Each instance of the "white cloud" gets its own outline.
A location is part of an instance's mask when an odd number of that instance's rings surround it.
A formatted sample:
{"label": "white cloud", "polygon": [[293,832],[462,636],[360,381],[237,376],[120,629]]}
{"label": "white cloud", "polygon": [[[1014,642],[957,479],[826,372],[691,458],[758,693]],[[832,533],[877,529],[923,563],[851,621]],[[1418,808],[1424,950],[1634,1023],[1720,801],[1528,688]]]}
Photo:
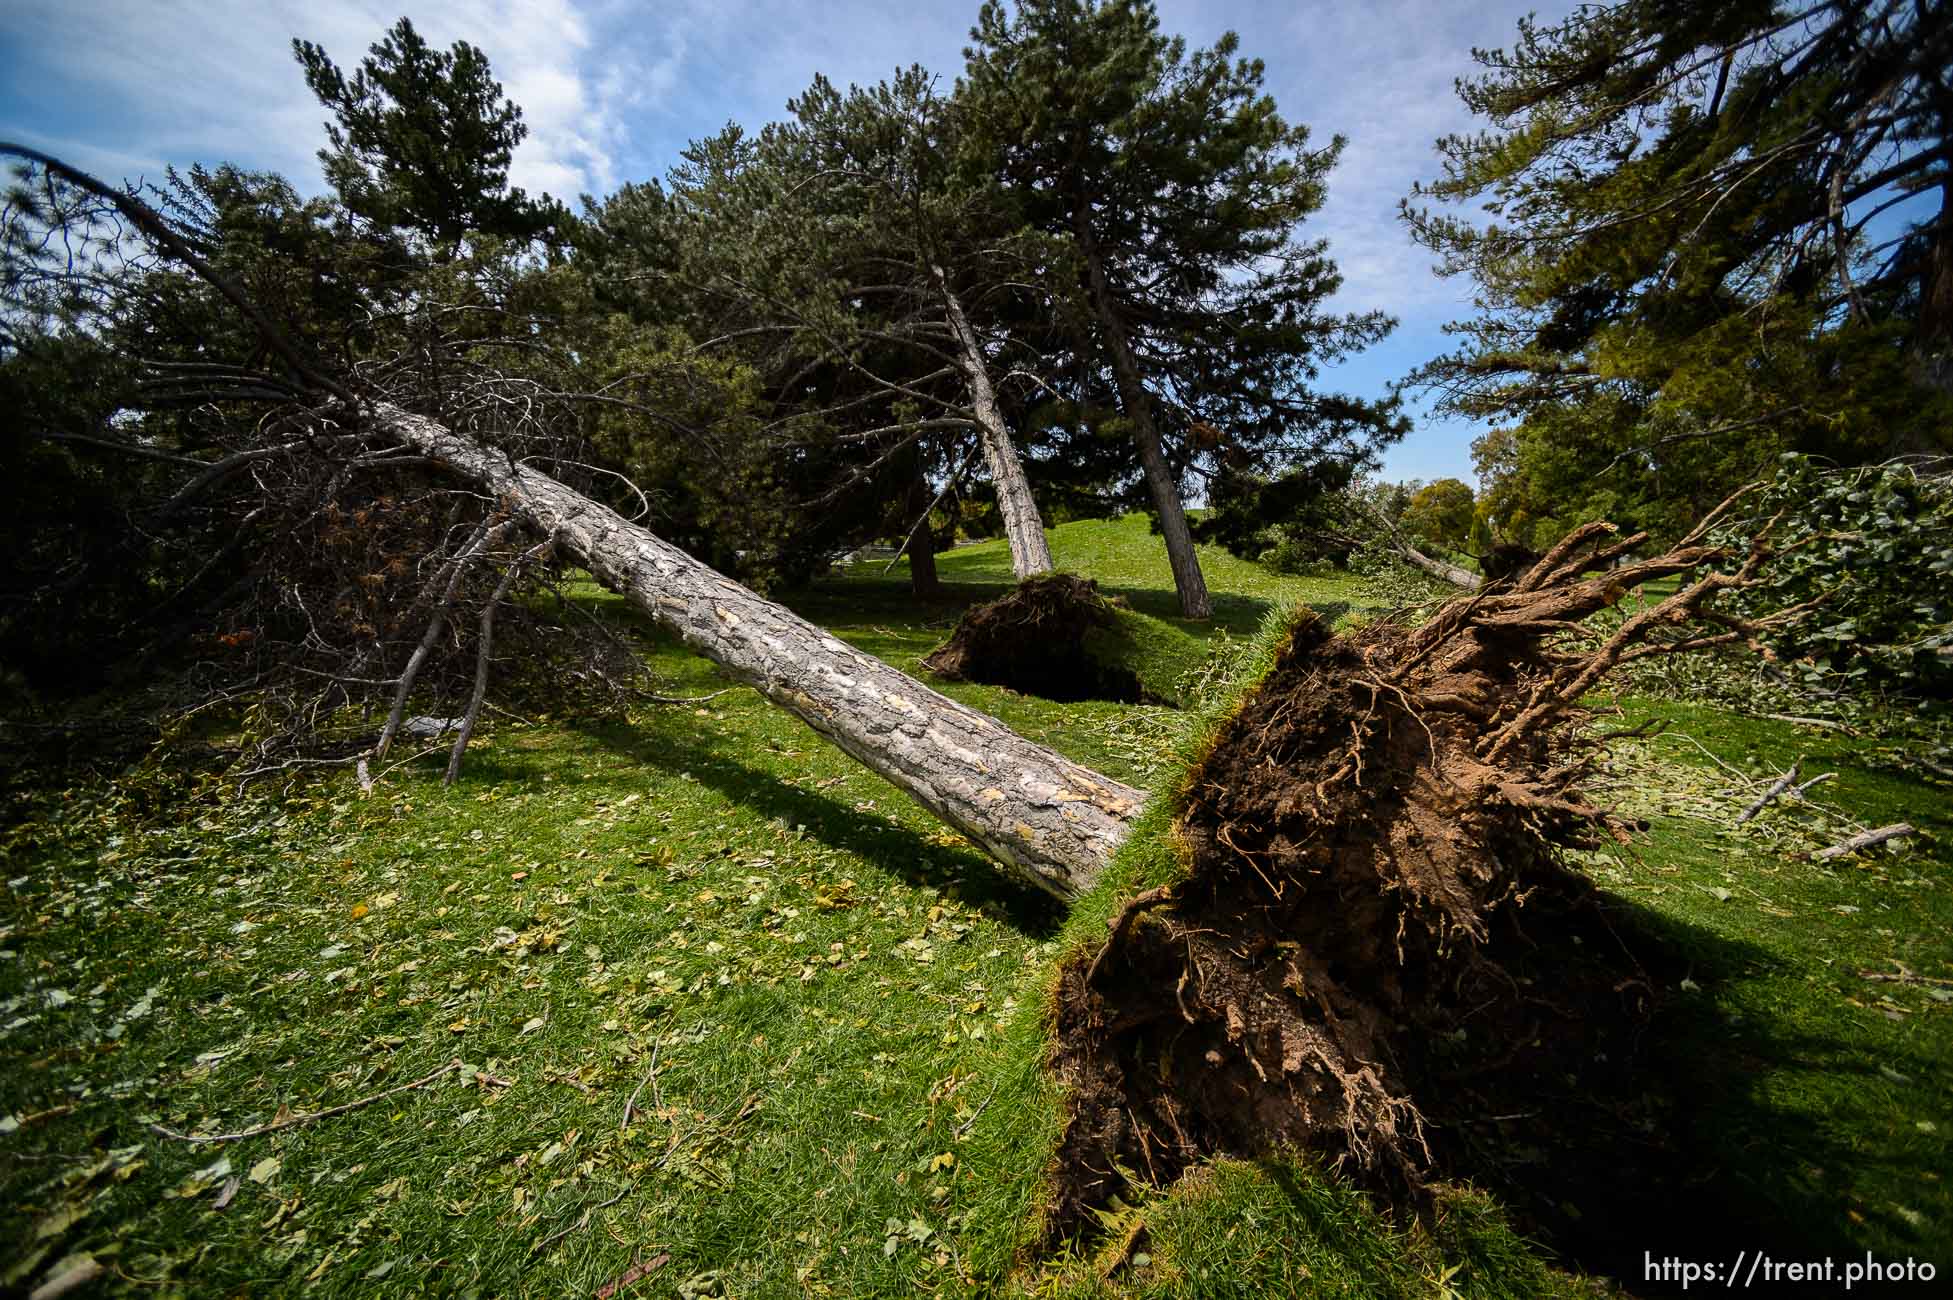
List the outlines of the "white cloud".
{"label": "white cloud", "polygon": [[[1309,223],[1313,236],[1326,237],[1346,283],[1334,302],[1346,311],[1382,308],[1407,318],[1443,319],[1469,311],[1469,286],[1434,276],[1429,255],[1412,243],[1397,214],[1415,181],[1432,179],[1438,171],[1434,143],[1439,136],[1473,128],[1474,123],[1457,96],[1454,81],[1476,72],[1470,49],[1510,45],[1519,6],[1447,3],[1443,0],[1367,0],[1357,3],[1223,13],[1215,18],[1240,26],[1244,54],[1266,58],[1268,87],[1289,121],[1308,123],[1318,144],[1339,133],[1349,142],[1329,182],[1329,202]],[[1534,6],[1547,19],[1572,7],[1565,0]]]}
{"label": "white cloud", "polygon": [[[439,47],[462,38],[482,47],[531,131],[510,167],[512,183],[566,200],[663,173],[688,140],[713,133],[730,118],[754,128],[783,114],[785,102],[821,71],[839,84],[874,82],[915,61],[953,82],[976,10],[975,0],[856,0],[815,5],[794,0],[497,0],[424,0],[411,15],[424,36]],[[404,0],[167,3],[162,0],[86,0],[85,22],[68,6],[0,6],[0,42],[35,75],[36,96],[64,104],[72,120],[52,126],[43,113],[10,128],[74,142],[102,168],[155,171],[153,163],[226,160],[282,171],[308,190],[321,184],[316,158],[326,115],[308,93],[288,50],[294,34],[321,43],[342,67],[352,66],[395,18]],[[1466,311],[1465,286],[1438,281],[1397,220],[1396,206],[1413,181],[1433,174],[1432,140],[1469,124],[1451,83],[1470,70],[1469,47],[1510,43],[1517,5],[1408,0],[1279,6],[1242,0],[1162,0],[1162,27],[1203,46],[1229,28],[1240,32],[1242,53],[1266,60],[1268,87],[1289,120],[1310,123],[1319,141],[1341,132],[1351,142],[1330,182],[1330,201],[1304,234],[1327,237],[1346,281],[1337,306],[1435,319]]]}
{"label": "white cloud", "polygon": [[[398,15],[401,0],[357,0],[325,6],[282,0],[249,4],[165,4],[152,0],[91,0],[85,21],[70,7],[9,5],[0,17],[0,39],[34,70],[38,93],[64,105],[69,130],[42,133],[92,141],[98,165],[114,165],[114,154],[179,163],[228,160],[283,172],[305,189],[322,185],[314,153],[324,142],[325,111],[310,96],[289,48],[294,35],[321,44],[342,67],[353,67]],[[607,189],[615,181],[613,151],[620,132],[613,81],[586,78],[581,69],[592,40],[573,0],[433,0],[415,6],[414,25],[437,48],[463,38],[484,50],[510,98],[522,106],[531,135],[518,149],[510,171],[514,183],[572,200],[581,189]]]}
{"label": "white cloud", "polygon": [[[512,183],[565,200],[664,174],[685,144],[734,120],[753,128],[783,115],[786,101],[821,72],[840,85],[874,82],[918,61],[953,84],[978,0],[426,0],[411,7],[416,26],[438,47],[462,38],[482,48],[532,131],[512,161]],[[342,67],[354,65],[408,3],[404,0],[72,0],[63,6],[0,2],[0,81],[0,104],[13,106],[0,134],[27,140],[109,177],[160,174],[161,164],[227,160],[283,172],[304,190],[322,185],[315,157],[326,115],[308,93],[288,48],[295,34],[322,44]],[[1244,55],[1266,61],[1268,88],[1288,120],[1310,124],[1318,141],[1343,133],[1350,143],[1330,181],[1328,202],[1301,233],[1326,239],[1346,281],[1333,305],[1351,312],[1381,308],[1404,319],[1390,342],[1322,377],[1324,384],[1378,396],[1385,381],[1444,348],[1436,325],[1469,312],[1465,283],[1439,281],[1396,217],[1397,201],[1437,170],[1431,144],[1440,134],[1473,128],[1452,83],[1472,71],[1470,47],[1510,45],[1516,18],[1532,6],[1548,21],[1572,8],[1570,0],[1324,0],[1279,5],[1262,0],[1160,0],[1162,28],[1200,47],[1235,29]],[[1393,470],[1425,475],[1460,472],[1467,429],[1446,425],[1421,434],[1393,458]]]}

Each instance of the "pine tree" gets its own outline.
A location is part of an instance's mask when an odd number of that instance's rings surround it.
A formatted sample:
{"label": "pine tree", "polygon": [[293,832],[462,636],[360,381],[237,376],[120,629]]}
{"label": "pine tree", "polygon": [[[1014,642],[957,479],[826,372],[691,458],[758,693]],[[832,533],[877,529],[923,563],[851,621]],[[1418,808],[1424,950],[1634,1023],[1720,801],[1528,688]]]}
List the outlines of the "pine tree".
{"label": "pine tree", "polygon": [[325,125],[331,147],[318,153],[328,180],[349,210],[383,228],[409,228],[449,247],[472,235],[489,235],[522,244],[559,233],[569,217],[566,210],[546,195],[534,200],[506,182],[514,148],[528,135],[520,108],[506,99],[482,51],[462,40],[445,52],[432,49],[404,16],[370,50],[350,79],[316,43],[294,39],[292,48],[310,89],[336,120]]}
{"label": "pine tree", "polygon": [[[1547,534],[1603,513],[1621,522],[1676,527],[1789,449],[1854,463],[1947,444],[1953,365],[1953,178],[1945,144],[1953,109],[1953,29],[1943,5],[1905,1],[1705,4],[1626,0],[1582,8],[1555,26],[1522,21],[1513,48],[1476,53],[1485,72],[1459,84],[1463,101],[1494,129],[1439,141],[1444,173],[1404,205],[1412,235],[1439,253],[1441,270],[1475,281],[1480,315],[1453,327],[1461,346],[1412,375],[1453,415],[1515,423],[1516,446],[1502,450],[1533,500],[1555,503]],[[1417,205],[1423,199],[1488,207],[1490,224]]]}
{"label": "pine tree", "polygon": [[[662,313],[693,336],[701,354],[742,361],[754,373],[772,409],[758,436],[804,497],[800,534],[841,550],[879,534],[907,538],[918,590],[928,590],[933,485],[981,462],[987,469],[1020,577],[1052,568],[1035,499],[1006,419],[996,306],[1014,279],[1029,278],[979,194],[955,183],[944,142],[953,131],[923,69],[912,68],[875,87],[841,92],[822,77],[788,105],[793,117],[750,136],[736,125],[691,147],[663,184],[631,187],[593,213],[583,246],[587,261],[633,313],[650,318]],[[1037,363],[1018,337],[1010,365],[1036,375]]]}
{"label": "pine tree", "polygon": [[[1262,64],[1238,58],[1234,34],[1189,56],[1183,39],[1164,37],[1148,0],[1022,0],[1011,15],[994,0],[981,10],[957,96],[970,123],[976,166],[993,166],[1025,225],[1043,235],[1074,271],[1069,316],[1080,324],[1080,352],[1107,370],[1164,534],[1185,615],[1206,618],[1211,607],[1180,498],[1183,473],[1278,469],[1332,455],[1353,459],[1361,447],[1402,434],[1392,406],[1317,394],[1308,387],[1321,364],[1381,338],[1394,323],[1379,313],[1348,317],[1325,314],[1320,305],[1341,283],[1323,243],[1296,240],[1298,224],[1319,207],[1342,140],[1312,150],[1307,128],[1286,124],[1262,88]],[[1080,398],[1097,386],[1088,374],[1074,385]]]}

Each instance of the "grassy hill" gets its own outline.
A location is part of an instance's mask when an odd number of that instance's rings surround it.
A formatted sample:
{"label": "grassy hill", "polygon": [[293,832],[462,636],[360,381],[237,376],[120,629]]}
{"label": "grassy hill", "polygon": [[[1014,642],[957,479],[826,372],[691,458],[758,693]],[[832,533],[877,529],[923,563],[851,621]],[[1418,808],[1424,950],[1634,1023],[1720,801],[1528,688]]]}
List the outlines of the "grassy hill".
{"label": "grassy hill", "polygon": [[[369,798],[340,776],[186,794],[167,771],[47,795],[9,837],[0,918],[0,1286],[25,1289],[61,1267],[99,1269],[103,1292],[724,1296],[972,1294],[1486,1296],[1606,1293],[1613,1285],[1560,1268],[1488,1194],[1459,1189],[1428,1224],[1397,1223],[1305,1161],[1223,1166],[1116,1210],[1088,1253],[1030,1265],[1018,1250],[1056,1114],[1041,1073],[1040,1011],[1054,959],[1102,930],[1102,896],[1065,915],[1005,880],[957,836],[793,721],[666,641],[651,656],[672,703],[646,703],[624,716],[500,720],[450,791],[434,757],[395,768]],[[1953,1270],[1953,905],[1946,792],[1883,771],[1868,740],[1671,703],[1627,700],[1630,715],[1669,718],[1666,736],[1619,743],[1617,795],[1652,824],[1636,852],[1594,861],[1601,883],[1664,927],[1692,962],[1668,1050],[1702,1101],[1687,1129],[1729,1214],[1732,1257],[1756,1223],[1812,1252],[1930,1259]],[[1211,626],[1179,622],[1159,541],[1134,517],[1052,530],[1059,565],[1094,577],[1154,625],[1162,653],[1221,663],[1269,617],[1302,600],[1344,618],[1370,607],[1355,581],[1286,578],[1204,551],[1218,616]],[[968,603],[1009,585],[1008,555],[994,542],[939,557],[950,600],[917,606],[902,572],[860,566],[790,601],[841,637],[911,672]],[[1079,760],[1130,781],[1157,779],[1192,724],[1172,709],[1050,702],[959,684],[946,691]],[[1807,772],[1836,771],[1823,802],[1869,825],[1907,818],[1927,833],[1902,852],[1825,866],[1796,858],[1834,824],[1793,808],[1730,827],[1752,787],[1802,754]],[[1650,1225],[1648,1251],[1674,1254],[1703,1224]],[[150,1123],[197,1137],[275,1128],[238,1141],[194,1143],[158,1134]],[[305,1114],[379,1098],[313,1122]]]}

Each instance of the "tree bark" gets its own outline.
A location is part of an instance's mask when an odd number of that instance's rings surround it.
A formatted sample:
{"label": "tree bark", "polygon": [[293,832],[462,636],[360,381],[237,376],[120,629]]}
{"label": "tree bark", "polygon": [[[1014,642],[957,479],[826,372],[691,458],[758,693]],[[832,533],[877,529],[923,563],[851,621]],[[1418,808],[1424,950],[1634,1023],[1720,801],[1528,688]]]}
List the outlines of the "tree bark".
{"label": "tree bark", "polygon": [[906,543],[910,567],[912,594],[919,598],[927,599],[940,595],[941,585],[936,565],[936,548],[934,532],[929,516],[936,500],[924,471],[923,460],[919,445],[911,448],[913,466],[906,515],[917,520]]}
{"label": "tree bark", "polygon": [[1022,738],[994,718],[953,701],[757,595],[561,482],[391,404],[379,404],[370,415],[371,425],[488,492],[514,517],[556,541],[559,554],[586,567],[594,577],[732,676],[787,710],[983,848],[1016,877],[1066,901],[1090,886],[1136,817],[1143,794]]}
{"label": "tree bark", "polygon": [[1176,480],[1166,462],[1148,398],[1122,318],[1114,304],[1086,207],[1078,207],[1074,224],[1086,266],[1093,307],[1106,336],[1122,407],[1132,426],[1144,475],[1157,512],[1184,618],[1211,618],[1211,600],[1202,574]]}
{"label": "tree bark", "polygon": [[1055,569],[1039,512],[1018,453],[1002,417],[980,344],[941,266],[932,264],[930,270],[944,302],[946,317],[958,344],[958,363],[964,374],[987,464],[997,495],[1016,577],[1020,580]]}
{"label": "tree bark", "polygon": [[1476,591],[1482,584],[1480,577],[1456,565],[1426,555],[1400,537],[1395,540],[1396,548],[1408,562],[1440,581],[1467,591]]}

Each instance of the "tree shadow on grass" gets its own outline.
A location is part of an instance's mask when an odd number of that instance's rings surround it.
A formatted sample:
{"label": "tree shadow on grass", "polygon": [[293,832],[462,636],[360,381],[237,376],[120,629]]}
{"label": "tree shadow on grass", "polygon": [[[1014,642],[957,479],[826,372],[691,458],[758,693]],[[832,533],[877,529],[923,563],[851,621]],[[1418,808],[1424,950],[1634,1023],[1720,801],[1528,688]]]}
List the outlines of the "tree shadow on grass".
{"label": "tree shadow on grass", "polygon": [[[746,765],[714,748],[716,737],[686,728],[681,719],[661,717],[656,727],[613,720],[583,719],[572,724],[582,735],[639,764],[689,776],[738,805],[805,832],[827,846],[868,859],[915,883],[935,886],[965,906],[994,908],[1012,927],[1041,940],[1055,934],[1063,918],[1063,907],[1039,890],[1014,880],[973,849],[937,843],[906,826]],[[908,798],[890,786],[890,798]]]}
{"label": "tree shadow on grass", "polygon": [[[945,582],[939,594],[926,600],[915,597],[904,583],[865,579],[820,582],[782,596],[782,601],[803,617],[824,626],[848,627],[881,622],[946,632],[966,608],[1001,598],[1015,589],[1015,584],[988,582]],[[1238,637],[1252,635],[1281,603],[1264,597],[1225,592],[1212,592],[1213,618],[1201,621],[1182,619],[1177,594],[1170,589],[1100,584],[1101,593],[1124,600],[1135,611],[1166,622],[1195,637],[1207,640],[1222,631]],[[1355,607],[1346,600],[1308,602],[1332,624]]]}
{"label": "tree shadow on grass", "polygon": [[[1632,1295],[1682,1296],[1685,1280],[1665,1260],[1717,1267],[1713,1280],[1696,1274],[1685,1293],[1721,1288],[1740,1251],[1778,1261],[1835,1261],[1830,1282],[1807,1290],[1779,1276],[1764,1288],[1772,1295],[1841,1294],[1846,1262],[1919,1258],[1947,1268],[1930,1235],[1888,1207],[1854,1201],[1871,1187],[1923,1186],[1940,1176],[1934,1150],[1850,1100],[1881,1079],[1881,1064],[1924,1081],[1937,1068],[1925,1049],[1876,1055],[1849,1033],[1815,1030],[1792,1009],[1766,1020],[1736,1018],[1715,995],[1746,980],[1782,981],[1802,969],[1745,943],[1609,895],[1614,924],[1665,993],[1629,1060],[1601,1063],[1581,1076],[1520,1068],[1497,1044],[1484,1044],[1459,1067],[1425,1064],[1411,1089],[1447,1183],[1488,1193],[1509,1223],[1565,1268],[1610,1277]],[[1282,1151],[1255,1162],[1282,1204],[1279,1214],[1329,1250],[1358,1259],[1373,1249],[1374,1237],[1361,1218],[1340,1213],[1322,1180],[1338,1176]],[[1509,1239],[1456,1199],[1440,1195],[1434,1227],[1447,1261],[1465,1266],[1464,1284],[1510,1278]],[[1535,935],[1553,962],[1567,945],[1544,933]],[[1701,990],[1679,990],[1682,969],[1691,970]],[[1406,1226],[1412,1214],[1406,1205],[1394,1217]]]}
{"label": "tree shadow on grass", "polygon": [[1206,639],[1223,630],[1234,636],[1252,635],[1271,611],[1276,608],[1276,602],[1262,597],[1220,592],[1211,592],[1212,618],[1203,622],[1182,618],[1177,594],[1169,589],[1107,586],[1100,589],[1107,595],[1123,598],[1135,611],[1169,623],[1194,636]]}
{"label": "tree shadow on grass", "polygon": [[[1680,1294],[1682,1278],[1649,1277],[1649,1262],[1672,1258],[1727,1268],[1741,1249],[1783,1260],[1883,1258],[1914,1253],[1927,1241],[1889,1206],[1859,1206],[1854,1221],[1852,1184],[1919,1187],[1937,1175],[1932,1149],[1842,1104],[1813,1100],[1827,1092],[1841,1101],[1879,1080],[1881,1064],[1922,1080],[1941,1068],[1920,1048],[1899,1058],[1797,1018],[1794,1008],[1770,1019],[1737,1017],[1718,1004],[1716,992],[1749,980],[1784,981],[1794,966],[1760,948],[1610,895],[1616,927],[1664,992],[1629,1062],[1606,1063],[1574,1084],[1570,1075],[1507,1070],[1448,1081],[1442,1069],[1431,1070],[1417,1090],[1447,1175],[1495,1194],[1519,1227],[1573,1267],[1612,1276],[1636,1295]],[[1702,989],[1682,991],[1685,973]],[[1779,1281],[1772,1293],[1799,1294]]]}

